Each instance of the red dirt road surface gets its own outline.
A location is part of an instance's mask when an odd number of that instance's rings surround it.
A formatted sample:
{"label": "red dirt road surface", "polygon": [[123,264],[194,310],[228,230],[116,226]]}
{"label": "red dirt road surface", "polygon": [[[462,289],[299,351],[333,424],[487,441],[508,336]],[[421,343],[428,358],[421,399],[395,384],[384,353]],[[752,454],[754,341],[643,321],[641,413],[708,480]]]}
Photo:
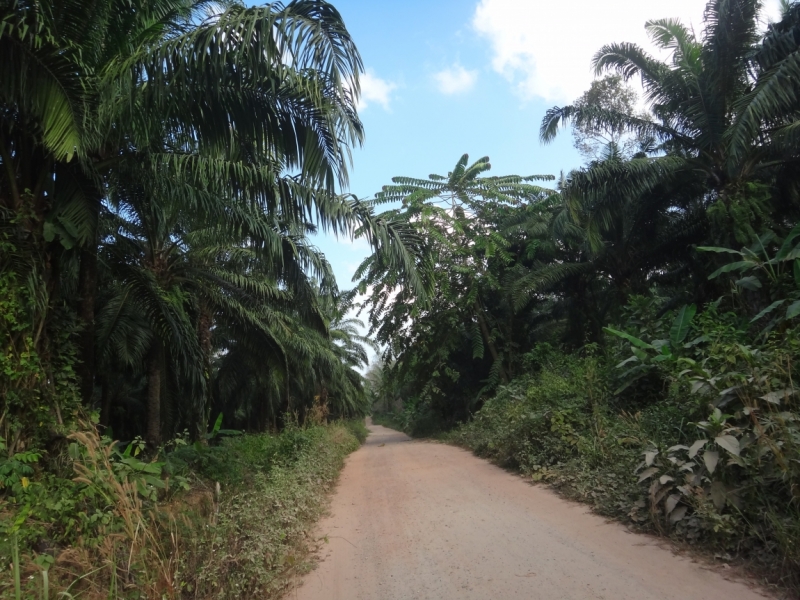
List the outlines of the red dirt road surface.
{"label": "red dirt road surface", "polygon": [[289,596],[302,600],[484,600],[493,599],[734,600],[763,600],[764,596],[744,584],[726,580],[720,573],[672,553],[667,545],[591,514],[585,506],[565,501],[543,486],[535,486],[458,448],[436,443],[413,441],[402,433],[372,424],[366,445],[349,457],[331,506],[331,514],[319,525],[319,535],[329,537],[322,550],[322,561]]}

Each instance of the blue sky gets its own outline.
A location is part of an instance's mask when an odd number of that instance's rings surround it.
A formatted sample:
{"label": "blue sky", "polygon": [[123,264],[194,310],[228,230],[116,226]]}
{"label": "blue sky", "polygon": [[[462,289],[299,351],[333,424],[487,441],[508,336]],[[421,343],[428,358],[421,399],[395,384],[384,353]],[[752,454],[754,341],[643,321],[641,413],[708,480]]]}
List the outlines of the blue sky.
{"label": "blue sky", "polygon": [[[339,10],[362,55],[367,73],[362,79],[362,105],[360,111],[367,135],[363,147],[354,151],[350,191],[360,197],[370,197],[397,175],[424,177],[431,173],[446,174],[464,152],[474,159],[488,154],[493,164],[492,174],[556,174],[580,166],[581,159],[573,147],[569,130],[545,147],[538,140],[538,127],[547,108],[572,101],[587,89],[592,79],[589,60],[604,42],[629,41],[649,47],[643,26],[647,19],[678,17],[701,32],[704,0],[572,0],[568,3],[527,0],[331,0]],[[350,288],[353,271],[368,252],[366,243],[319,235],[316,242],[331,262],[341,288]],[[766,0],[768,17],[776,14],[777,0]]]}
{"label": "blue sky", "polygon": [[[361,197],[370,197],[397,175],[424,177],[431,173],[446,174],[464,152],[474,159],[487,155],[492,159],[493,174],[553,174],[580,164],[568,134],[545,148],[539,144],[537,131],[544,112],[552,103],[520,96],[507,79],[492,69],[488,42],[476,33],[471,24],[477,3],[460,0],[442,0],[435,2],[369,2],[361,0],[340,0],[335,2],[363,57],[367,73],[363,86],[361,117],[365,125],[366,137],[362,148],[354,151],[350,191]],[[337,240],[321,235],[317,243],[331,262],[341,288],[350,288],[353,271],[368,252],[365,241]],[[448,94],[443,92],[436,74],[455,68]]]}

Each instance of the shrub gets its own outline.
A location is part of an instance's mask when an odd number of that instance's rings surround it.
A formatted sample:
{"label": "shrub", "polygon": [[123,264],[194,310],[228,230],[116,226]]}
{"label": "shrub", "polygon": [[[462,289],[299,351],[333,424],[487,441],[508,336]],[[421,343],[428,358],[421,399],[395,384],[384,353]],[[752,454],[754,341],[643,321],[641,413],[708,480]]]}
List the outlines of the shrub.
{"label": "shrub", "polygon": [[[727,557],[745,559],[776,582],[800,589],[800,510],[797,505],[800,469],[800,419],[795,361],[800,345],[794,328],[756,338],[735,326],[729,315],[717,315],[713,307],[692,324],[694,336],[703,338],[687,352],[651,363],[641,360],[663,385],[645,394],[637,373],[635,393],[620,376],[627,348],[612,349],[606,357],[551,356],[540,373],[520,377],[500,389],[469,422],[447,435],[447,439],[497,463],[551,484],[569,497],[592,503],[597,512],[620,519],[638,528],[670,535]],[[629,392],[638,395],[635,411],[623,398]]]}
{"label": "shrub", "polygon": [[40,455],[33,453],[0,456],[0,474],[4,479],[0,562],[16,566],[0,572],[0,598],[14,593],[14,574],[21,576],[21,597],[41,597],[45,581],[53,598],[65,593],[84,598],[179,598],[185,592],[205,598],[270,597],[285,587],[288,575],[307,567],[308,530],[324,508],[326,495],[341,468],[345,456],[359,446],[366,430],[363,424],[347,422],[326,426],[290,427],[281,434],[245,435],[212,440],[214,445],[172,443],[178,447],[152,462],[143,461],[136,442],[123,448],[107,438],[99,437],[91,424],[72,434],[68,454],[75,478],[60,477],[39,467]]}

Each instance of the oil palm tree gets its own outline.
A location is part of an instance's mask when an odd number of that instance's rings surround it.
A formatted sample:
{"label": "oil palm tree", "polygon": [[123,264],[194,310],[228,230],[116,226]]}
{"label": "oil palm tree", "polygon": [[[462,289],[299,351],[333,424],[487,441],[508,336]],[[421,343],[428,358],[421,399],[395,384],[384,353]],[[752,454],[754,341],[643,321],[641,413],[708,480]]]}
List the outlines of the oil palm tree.
{"label": "oil palm tree", "polygon": [[[310,0],[248,8],[232,2],[208,13],[209,3],[178,0],[148,2],[32,3],[8,0],[0,5],[1,39],[4,55],[0,101],[3,113],[0,159],[4,163],[0,180],[4,225],[22,227],[33,245],[26,253],[45,282],[41,295],[48,306],[47,292],[56,286],[57,261],[64,247],[81,247],[80,310],[83,321],[84,396],[90,396],[94,371],[92,351],[96,271],[96,225],[107,179],[131,161],[163,176],[165,168],[188,184],[208,190],[205,198],[246,198],[268,210],[299,219],[312,214],[327,224],[326,204],[305,189],[321,187],[331,193],[334,184],[346,182],[349,145],[361,142],[362,128],[355,111],[361,59],[336,10],[326,2]],[[298,174],[293,179],[281,176],[286,169]]]}
{"label": "oil palm tree", "polygon": [[336,290],[329,264],[305,239],[305,232],[259,210],[232,202],[220,214],[187,210],[184,189],[170,180],[119,180],[110,190],[111,210],[103,216],[106,232],[101,241],[101,257],[109,293],[100,310],[102,329],[97,345],[101,354],[120,345],[112,340],[119,339],[130,346],[130,321],[142,324],[135,351],[125,351],[124,356],[137,356],[147,380],[147,439],[156,445],[162,437],[162,417],[171,414],[161,403],[163,390],[180,390],[181,403],[172,407],[183,412],[177,420],[194,428],[203,426],[208,397],[213,355],[213,329],[223,324],[234,337],[256,337],[288,363],[286,331],[299,325],[325,335],[328,327],[321,311],[317,280],[326,294]]}
{"label": "oil palm tree", "polygon": [[[636,45],[625,43],[607,44],[593,58],[597,74],[611,70],[627,79],[641,77],[652,119],[589,106],[568,106],[549,110],[541,125],[541,139],[551,141],[561,125],[570,121],[600,127],[623,128],[654,140],[648,152],[628,162],[610,164],[573,178],[572,185],[586,193],[613,185],[621,194],[631,197],[668,185],[675,194],[692,188],[697,201],[729,237],[748,237],[767,222],[778,207],[769,205],[764,189],[772,185],[778,172],[790,170],[800,157],[793,133],[797,119],[796,84],[798,47],[794,34],[798,19],[797,4],[789,5],[780,24],[771,26],[763,37],[759,32],[759,0],[711,0],[705,10],[703,33],[701,37],[675,19],[652,20],[645,25],[655,45],[671,53],[670,61],[661,62]],[[782,198],[784,206],[796,202],[796,196]]]}

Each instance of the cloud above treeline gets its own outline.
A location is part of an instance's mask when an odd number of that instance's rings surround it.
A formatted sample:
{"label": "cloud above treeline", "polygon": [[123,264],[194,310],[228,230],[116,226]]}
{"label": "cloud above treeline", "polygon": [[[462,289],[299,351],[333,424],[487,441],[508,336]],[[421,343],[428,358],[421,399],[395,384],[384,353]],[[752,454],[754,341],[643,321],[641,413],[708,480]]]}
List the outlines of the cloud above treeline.
{"label": "cloud above treeline", "polygon": [[377,76],[369,69],[359,77],[361,93],[358,105],[358,111],[363,110],[373,103],[379,104],[386,110],[390,110],[391,95],[397,86],[395,83],[382,79]]}
{"label": "cloud above treeline", "polygon": [[477,71],[469,70],[458,64],[456,64],[451,67],[445,69],[434,74],[434,78],[437,84],[439,91],[444,94],[452,95],[466,92],[473,88],[477,80]]}
{"label": "cloud above treeline", "polygon": [[[474,13],[472,25],[490,44],[492,55],[492,67],[510,81],[523,98],[538,98],[553,102],[570,102],[587,89],[592,79],[591,60],[596,51],[607,43],[627,41],[651,48],[644,29],[645,21],[676,16],[700,33],[702,29],[702,16],[707,0],[572,0],[566,3],[525,0],[480,0]],[[779,0],[766,0],[766,14],[774,18],[779,14]]]}

